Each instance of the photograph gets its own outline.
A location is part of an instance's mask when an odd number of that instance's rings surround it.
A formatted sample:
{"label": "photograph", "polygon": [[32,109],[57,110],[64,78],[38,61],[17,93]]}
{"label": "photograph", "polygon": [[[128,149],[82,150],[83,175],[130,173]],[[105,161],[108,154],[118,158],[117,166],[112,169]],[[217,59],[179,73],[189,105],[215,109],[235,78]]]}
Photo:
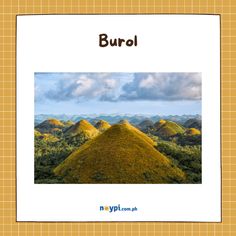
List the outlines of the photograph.
{"label": "photograph", "polygon": [[197,72],[79,72],[34,72],[34,184],[202,184],[202,72]]}

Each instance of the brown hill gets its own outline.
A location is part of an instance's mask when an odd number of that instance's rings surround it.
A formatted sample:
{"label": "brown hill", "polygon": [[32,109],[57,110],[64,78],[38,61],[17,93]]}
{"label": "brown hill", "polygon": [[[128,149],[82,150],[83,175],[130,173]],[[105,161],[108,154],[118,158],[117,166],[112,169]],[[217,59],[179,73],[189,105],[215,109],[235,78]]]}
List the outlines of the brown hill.
{"label": "brown hill", "polygon": [[166,157],[154,148],[155,143],[149,137],[128,123],[126,122],[122,124],[116,124],[97,137],[87,142],[74,152],[59,165],[54,169],[54,173],[58,176],[62,177],[66,183],[178,183],[183,182],[185,178],[185,174],[178,168]]}
{"label": "brown hill", "polygon": [[185,134],[190,135],[200,135],[201,133],[198,129],[194,128],[190,128],[186,130],[185,133]]}
{"label": "brown hill", "polygon": [[55,128],[62,129],[64,126],[64,124],[60,121],[56,119],[48,119],[44,121],[36,126],[35,128],[42,133],[48,133],[53,132]]}
{"label": "brown hill", "polygon": [[161,121],[155,123],[154,126],[154,135],[156,135],[165,138],[173,136],[179,133],[182,133],[186,130],[183,127],[172,121],[163,120],[159,120]]}
{"label": "brown hill", "polygon": [[101,132],[103,132],[112,126],[107,122],[104,120],[100,120],[95,124],[95,128],[96,128]]}
{"label": "brown hill", "polygon": [[65,132],[65,135],[75,136],[82,135],[84,137],[89,139],[94,137],[98,135],[99,133],[99,131],[91,124],[86,120],[81,120],[75,124],[67,129]]}

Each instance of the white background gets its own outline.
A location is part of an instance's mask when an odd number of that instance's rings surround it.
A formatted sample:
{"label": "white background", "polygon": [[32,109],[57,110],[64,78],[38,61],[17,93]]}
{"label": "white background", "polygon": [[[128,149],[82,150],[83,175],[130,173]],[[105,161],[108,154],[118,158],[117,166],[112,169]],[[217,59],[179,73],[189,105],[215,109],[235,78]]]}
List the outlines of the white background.
{"label": "white background", "polygon": [[[220,164],[220,29],[219,16],[199,15],[147,15],[59,16],[17,16],[17,23],[17,221],[24,221],[217,221],[221,221]],[[203,179],[202,184],[119,184],[73,184],[57,184],[45,185],[34,184],[34,72],[202,72],[202,131],[203,135],[202,140],[202,173]],[[109,37],[133,38],[134,34],[138,36],[138,47],[110,47],[102,48],[98,46],[98,35],[102,33],[107,33]],[[138,212],[119,212],[111,213],[98,211],[100,205],[117,205],[118,203],[123,207],[138,207]]]}

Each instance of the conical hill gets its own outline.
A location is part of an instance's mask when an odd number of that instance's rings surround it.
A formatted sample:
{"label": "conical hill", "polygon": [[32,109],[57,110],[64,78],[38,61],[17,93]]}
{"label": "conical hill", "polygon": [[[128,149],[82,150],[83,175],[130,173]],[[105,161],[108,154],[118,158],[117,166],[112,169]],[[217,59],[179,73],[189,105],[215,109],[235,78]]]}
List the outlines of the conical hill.
{"label": "conical hill", "polygon": [[183,127],[172,121],[163,120],[159,120],[161,121],[155,123],[154,126],[154,134],[161,137],[170,137],[175,135],[179,133],[182,133],[186,130]]}
{"label": "conical hill", "polygon": [[185,133],[185,134],[190,135],[200,135],[201,133],[198,129],[194,128],[190,128],[186,130]]}
{"label": "conical hill", "polygon": [[99,131],[91,124],[86,120],[80,120],[80,121],[73,125],[65,131],[65,134],[68,135],[73,136],[82,135],[86,138],[92,138],[98,135],[99,133]]}
{"label": "conical hill", "polygon": [[95,124],[95,128],[96,128],[101,132],[103,132],[112,126],[106,121],[104,120],[100,120]]}
{"label": "conical hill", "polygon": [[43,133],[46,133],[53,132],[55,128],[57,128],[62,129],[64,126],[64,124],[60,121],[56,119],[48,119],[44,121],[36,126],[35,128],[39,131]]}
{"label": "conical hill", "polygon": [[54,173],[59,176],[62,177],[65,183],[178,183],[183,182],[185,178],[185,174],[178,168],[166,157],[154,148],[155,143],[150,138],[127,122],[120,124],[116,124],[95,138],[87,142],[69,156],[58,166],[54,169]]}

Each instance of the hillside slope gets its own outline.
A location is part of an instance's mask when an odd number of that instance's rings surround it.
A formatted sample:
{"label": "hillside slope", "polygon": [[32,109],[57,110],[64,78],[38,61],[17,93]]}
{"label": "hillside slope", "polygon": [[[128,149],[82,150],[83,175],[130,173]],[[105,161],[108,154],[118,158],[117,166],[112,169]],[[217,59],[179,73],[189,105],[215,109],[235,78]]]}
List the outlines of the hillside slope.
{"label": "hillside slope", "polygon": [[162,120],[160,120],[154,124],[154,130],[153,134],[161,137],[164,138],[170,137],[175,135],[179,133],[184,133],[185,129],[183,127],[172,121]]}
{"label": "hillside slope", "polygon": [[42,133],[47,133],[55,131],[55,129],[62,129],[64,126],[64,124],[60,121],[56,119],[48,119],[44,121],[36,126],[35,129],[41,132]]}
{"label": "hillside slope", "polygon": [[141,128],[139,129],[145,132],[148,132],[146,131],[153,129],[153,127],[154,123],[149,119],[147,119],[143,120],[140,124],[139,122],[138,128]]}
{"label": "hillside slope", "polygon": [[185,133],[187,135],[200,135],[201,133],[198,129],[194,128],[190,128],[186,130]]}
{"label": "hillside slope", "polygon": [[87,142],[74,152],[53,170],[55,174],[63,178],[64,182],[69,183],[179,183],[185,181],[185,174],[178,168],[166,157],[154,148],[155,143],[146,135],[131,125],[127,122],[114,125],[103,133],[95,138]]}
{"label": "hillside slope", "polygon": [[191,119],[187,120],[184,124],[184,126],[187,128],[195,128],[199,130],[201,130],[201,120],[197,119]]}
{"label": "hillside slope", "polygon": [[75,136],[80,135],[84,136],[84,137],[89,139],[94,137],[98,135],[99,133],[99,131],[91,124],[86,120],[80,120],[80,121],[70,127],[65,131],[65,135]]}
{"label": "hillside slope", "polygon": [[104,120],[98,120],[100,121],[96,122],[95,127],[96,128],[101,132],[103,132],[112,126],[107,122]]}

